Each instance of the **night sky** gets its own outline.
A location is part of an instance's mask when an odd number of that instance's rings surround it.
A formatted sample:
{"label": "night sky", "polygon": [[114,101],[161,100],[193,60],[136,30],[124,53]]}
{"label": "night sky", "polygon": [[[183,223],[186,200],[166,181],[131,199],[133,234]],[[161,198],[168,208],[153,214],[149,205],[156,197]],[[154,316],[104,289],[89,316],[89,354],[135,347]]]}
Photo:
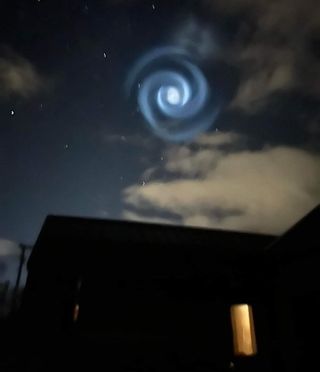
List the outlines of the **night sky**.
{"label": "night sky", "polygon": [[[55,214],[160,222],[275,234],[281,234],[320,202],[320,2],[311,0],[291,1],[249,0],[197,0],[193,1],[163,0],[146,1],[2,0],[0,4],[0,237],[29,244],[34,243],[46,215]],[[197,115],[190,115],[185,105],[181,112],[190,116],[171,121],[156,107],[157,121],[162,120],[165,132],[158,132],[148,121],[139,100],[139,88],[144,89],[148,77],[160,69],[185,69],[196,65],[186,74],[189,79],[195,70],[205,79],[210,96]],[[129,94],[126,85],[144,56],[157,56],[133,80]],[[193,132],[179,139],[164,134],[171,125],[177,134],[186,122]],[[181,97],[171,88],[171,110],[181,110],[176,105]],[[200,88],[197,92],[193,81],[190,94],[204,94]],[[163,91],[166,99],[169,85],[165,82]],[[179,58],[188,59],[187,64],[180,66]],[[159,50],[166,50],[164,57],[157,55]],[[175,55],[174,50],[185,51]]]}

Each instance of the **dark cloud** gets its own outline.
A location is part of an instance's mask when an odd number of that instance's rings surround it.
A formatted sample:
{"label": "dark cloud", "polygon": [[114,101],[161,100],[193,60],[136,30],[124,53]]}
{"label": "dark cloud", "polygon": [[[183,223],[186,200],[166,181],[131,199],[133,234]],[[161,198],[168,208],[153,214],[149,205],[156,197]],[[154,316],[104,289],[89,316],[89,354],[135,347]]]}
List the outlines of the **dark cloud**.
{"label": "dark cloud", "polygon": [[229,17],[238,21],[238,26],[232,42],[226,50],[225,58],[237,65],[241,73],[241,82],[236,96],[231,105],[244,110],[249,113],[254,112],[267,104],[272,94],[296,89],[306,94],[319,95],[320,91],[320,68],[319,59],[314,45],[320,36],[320,2],[313,0],[300,0],[296,1],[286,0],[271,1],[267,0],[246,0],[216,1],[204,0],[203,5],[211,8],[213,12],[218,12],[225,17]]}

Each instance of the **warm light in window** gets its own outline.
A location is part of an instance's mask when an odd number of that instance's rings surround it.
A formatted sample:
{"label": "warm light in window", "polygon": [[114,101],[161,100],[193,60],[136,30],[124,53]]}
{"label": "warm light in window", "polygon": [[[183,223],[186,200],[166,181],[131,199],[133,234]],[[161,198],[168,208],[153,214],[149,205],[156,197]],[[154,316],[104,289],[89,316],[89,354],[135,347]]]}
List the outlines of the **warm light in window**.
{"label": "warm light in window", "polygon": [[76,322],[77,322],[79,315],[79,304],[75,304],[73,311],[73,321]]}
{"label": "warm light in window", "polygon": [[253,318],[252,309],[251,305],[243,304],[239,304],[231,306],[231,317],[233,333],[233,337],[234,353],[237,355],[247,356],[251,356],[257,353],[257,349]]}

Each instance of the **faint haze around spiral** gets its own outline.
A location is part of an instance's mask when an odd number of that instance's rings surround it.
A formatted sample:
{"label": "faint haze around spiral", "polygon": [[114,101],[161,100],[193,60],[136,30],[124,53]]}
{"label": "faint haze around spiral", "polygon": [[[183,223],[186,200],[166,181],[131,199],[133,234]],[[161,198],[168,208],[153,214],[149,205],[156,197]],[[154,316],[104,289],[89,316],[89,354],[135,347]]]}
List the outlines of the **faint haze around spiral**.
{"label": "faint haze around spiral", "polygon": [[154,49],[138,60],[133,67],[126,82],[127,93],[136,100],[142,115],[154,134],[163,139],[174,142],[192,141],[195,137],[209,129],[213,124],[219,112],[219,107],[214,97],[213,91],[200,67],[196,62],[197,58],[186,50],[180,47],[169,46]]}

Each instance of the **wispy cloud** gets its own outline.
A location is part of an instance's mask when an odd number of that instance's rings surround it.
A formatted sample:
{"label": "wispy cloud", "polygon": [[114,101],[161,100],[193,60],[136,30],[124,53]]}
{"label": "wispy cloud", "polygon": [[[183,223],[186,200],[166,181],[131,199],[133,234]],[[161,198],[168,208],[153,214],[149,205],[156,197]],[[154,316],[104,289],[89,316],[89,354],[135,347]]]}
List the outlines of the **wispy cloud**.
{"label": "wispy cloud", "polygon": [[0,97],[5,98],[13,96],[19,96],[25,98],[29,98],[44,88],[46,84],[45,80],[39,73],[35,67],[31,62],[15,53],[6,51],[4,55],[0,55]]}
{"label": "wispy cloud", "polygon": [[207,59],[208,58],[214,58],[218,51],[218,46],[217,39],[214,37],[212,29],[199,22],[194,18],[190,17],[180,24],[173,35],[172,40],[169,41],[174,44],[182,47],[188,50],[193,53],[195,57]]}
{"label": "wispy cloud", "polygon": [[127,210],[125,210],[122,217],[127,220],[131,221],[144,222],[162,224],[174,224],[175,222],[174,220],[166,219],[168,218],[156,217],[146,217],[145,215],[137,213],[132,211]]}
{"label": "wispy cloud", "polygon": [[294,57],[291,52],[284,50],[279,50],[265,46],[252,46],[247,48],[239,54],[239,64],[242,65],[243,77],[235,97],[231,104],[231,108],[240,108],[248,112],[254,112],[266,105],[270,96],[275,93],[279,93],[288,91],[297,85],[297,78],[294,63],[295,65]]}
{"label": "wispy cloud", "polygon": [[[161,178],[153,180],[142,187],[138,185],[131,186],[124,190],[123,197],[129,209],[124,213],[126,217],[130,216],[129,211],[132,206],[135,210],[133,217],[142,219],[146,211],[152,211],[156,219],[162,212],[178,216],[183,224],[237,230],[278,234],[284,231],[320,202],[320,157],[300,149],[282,146],[274,147],[267,147],[259,151],[238,150],[230,151],[213,144],[210,148],[199,148],[195,149],[190,146],[181,146],[169,151],[165,156],[166,160],[162,169],[165,181]],[[227,142],[234,141],[236,146],[238,138],[230,132],[229,139],[227,134],[221,134],[221,138]],[[206,140],[201,140],[208,143],[215,142],[209,134]],[[195,169],[197,173],[195,178]]]}
{"label": "wispy cloud", "polygon": [[311,41],[320,39],[320,3],[316,0],[298,0],[293,4],[291,0],[280,0],[276,1],[262,0],[232,0],[228,1],[220,0],[215,1],[209,0],[203,0],[202,4],[217,14],[221,14],[222,18],[238,19],[239,26],[233,41],[226,50],[225,58],[239,68],[241,78],[237,93],[230,107],[242,109],[248,113],[255,112],[266,105],[273,94],[289,91],[295,89],[303,93],[320,95],[320,67],[318,58]]}
{"label": "wispy cloud", "polygon": [[20,254],[20,250],[19,245],[11,241],[0,239],[0,257],[10,255],[18,255]]}

